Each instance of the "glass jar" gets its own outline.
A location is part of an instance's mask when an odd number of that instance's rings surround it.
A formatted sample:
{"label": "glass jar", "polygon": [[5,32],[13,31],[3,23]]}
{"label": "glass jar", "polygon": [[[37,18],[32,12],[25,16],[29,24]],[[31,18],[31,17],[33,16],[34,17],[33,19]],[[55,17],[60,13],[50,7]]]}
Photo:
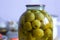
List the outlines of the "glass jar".
{"label": "glass jar", "polygon": [[7,26],[5,25],[8,25],[4,22],[1,22],[0,25],[0,32],[2,35],[6,35],[7,31]]}
{"label": "glass jar", "polygon": [[58,16],[54,15],[50,15],[52,16],[53,24],[53,40],[57,40],[56,39],[58,35],[57,36],[58,32],[58,22],[59,24],[58,20]]}
{"label": "glass jar", "polygon": [[25,13],[24,11],[24,14],[20,17],[19,24],[18,32],[19,40],[53,40],[53,22],[51,16],[44,10],[45,6],[46,5],[26,5],[27,9]]}

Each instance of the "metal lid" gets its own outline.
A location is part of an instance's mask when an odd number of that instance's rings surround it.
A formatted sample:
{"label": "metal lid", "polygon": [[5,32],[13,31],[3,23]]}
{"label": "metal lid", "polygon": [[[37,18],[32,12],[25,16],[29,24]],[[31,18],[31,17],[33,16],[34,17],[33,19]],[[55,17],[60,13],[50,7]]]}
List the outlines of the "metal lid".
{"label": "metal lid", "polygon": [[41,4],[42,5],[34,4],[35,5],[28,4],[30,5],[26,5],[26,7],[45,7],[45,5]]}

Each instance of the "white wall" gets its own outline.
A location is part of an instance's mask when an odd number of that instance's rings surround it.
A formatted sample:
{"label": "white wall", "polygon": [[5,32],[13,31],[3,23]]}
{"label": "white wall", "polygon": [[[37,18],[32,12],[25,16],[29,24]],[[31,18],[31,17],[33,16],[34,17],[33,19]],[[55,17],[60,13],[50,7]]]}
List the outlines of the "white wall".
{"label": "white wall", "polygon": [[[19,18],[22,13],[26,10],[25,5],[29,3],[32,3],[31,0],[26,1],[28,0],[0,0],[0,18],[2,18],[6,20],[11,20],[18,21]],[[37,1],[35,0],[36,1],[33,0],[34,4],[35,3],[38,1],[40,2],[37,3],[43,4],[47,5],[46,6],[46,7],[45,11],[46,9],[50,14],[59,15],[60,11],[59,8],[60,10],[59,1],[60,0],[37,0]]]}

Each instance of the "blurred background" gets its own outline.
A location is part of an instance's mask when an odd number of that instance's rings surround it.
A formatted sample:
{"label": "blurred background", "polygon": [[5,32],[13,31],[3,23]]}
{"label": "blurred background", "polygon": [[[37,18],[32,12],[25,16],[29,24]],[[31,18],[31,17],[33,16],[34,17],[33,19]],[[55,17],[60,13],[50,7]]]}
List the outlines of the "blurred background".
{"label": "blurred background", "polygon": [[[17,39],[18,38],[18,35],[17,35],[18,33],[17,34],[18,22],[21,15],[26,11],[26,7],[25,6],[26,4],[44,4],[47,5],[45,6],[45,10],[51,15],[55,15],[53,17],[56,17],[57,18],[57,26],[56,26],[58,31],[57,31],[58,33],[57,33],[57,37],[56,38],[60,38],[60,31],[59,30],[60,30],[60,15],[59,15],[60,14],[60,5],[59,4],[60,4],[60,0],[0,0],[0,30],[5,29],[3,31],[5,30],[6,34],[3,34],[4,35],[4,40],[5,38],[8,39],[8,38],[14,38],[14,39]],[[13,26],[14,29],[16,29],[15,31],[13,29],[14,33],[12,33],[10,32],[11,30],[8,29],[12,29],[12,27],[11,26]],[[10,36],[11,34],[13,35],[14,34],[14,36],[12,37],[12,36]],[[9,32],[6,31],[9,30]],[[8,27],[8,26],[10,26]],[[10,27],[10,28],[9,27]],[[17,27],[17,28],[16,28]],[[2,34],[1,35],[2,35]],[[7,37],[8,36],[8,37]],[[12,39],[11,40],[12,40]]]}

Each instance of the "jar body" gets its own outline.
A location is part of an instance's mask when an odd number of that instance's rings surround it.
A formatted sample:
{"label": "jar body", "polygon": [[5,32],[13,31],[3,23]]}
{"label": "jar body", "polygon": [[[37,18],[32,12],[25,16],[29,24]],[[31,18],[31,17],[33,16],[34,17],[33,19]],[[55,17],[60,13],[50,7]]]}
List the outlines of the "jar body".
{"label": "jar body", "polygon": [[36,10],[32,9],[28,9],[21,17],[19,21],[19,25],[18,32],[19,40],[53,40],[53,22],[51,16],[46,12],[44,11],[46,10],[38,10],[34,9]]}

